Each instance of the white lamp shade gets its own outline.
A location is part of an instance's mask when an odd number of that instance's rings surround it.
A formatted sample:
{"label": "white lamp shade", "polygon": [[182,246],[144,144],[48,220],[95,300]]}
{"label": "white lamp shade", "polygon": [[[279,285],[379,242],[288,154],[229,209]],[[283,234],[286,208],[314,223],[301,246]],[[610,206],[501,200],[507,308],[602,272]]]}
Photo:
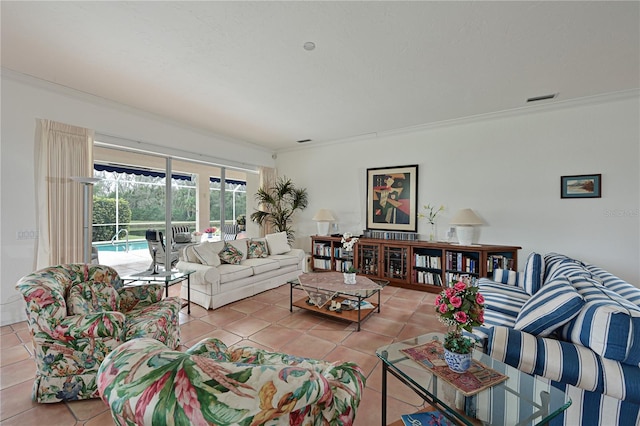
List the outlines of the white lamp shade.
{"label": "white lamp shade", "polygon": [[473,210],[469,208],[465,208],[458,211],[453,217],[450,222],[450,224],[455,225],[482,225],[483,223],[481,219],[477,216]]}
{"label": "white lamp shade", "polygon": [[325,209],[321,209],[313,216],[312,220],[322,222],[330,222],[335,220],[335,219],[329,210]]}

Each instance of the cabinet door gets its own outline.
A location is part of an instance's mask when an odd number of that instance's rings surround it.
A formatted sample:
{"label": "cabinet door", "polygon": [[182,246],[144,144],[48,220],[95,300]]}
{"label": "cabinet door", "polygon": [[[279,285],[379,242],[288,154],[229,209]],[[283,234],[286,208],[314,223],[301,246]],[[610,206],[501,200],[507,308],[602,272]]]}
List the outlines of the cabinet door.
{"label": "cabinet door", "polygon": [[395,246],[385,245],[383,248],[383,257],[382,262],[384,266],[383,275],[384,277],[395,280],[408,282],[408,254],[409,248],[405,246]]}
{"label": "cabinet door", "polygon": [[356,245],[357,260],[357,265],[356,267],[362,274],[372,276],[379,276],[380,250],[380,246],[376,244],[363,243],[359,242]]}

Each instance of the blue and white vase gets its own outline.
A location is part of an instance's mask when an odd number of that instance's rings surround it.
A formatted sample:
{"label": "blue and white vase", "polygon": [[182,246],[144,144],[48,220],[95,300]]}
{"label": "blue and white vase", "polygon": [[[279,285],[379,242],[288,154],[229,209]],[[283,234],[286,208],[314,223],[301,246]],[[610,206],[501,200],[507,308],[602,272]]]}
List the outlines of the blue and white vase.
{"label": "blue and white vase", "polygon": [[467,371],[471,365],[472,353],[463,354],[452,352],[444,348],[444,357],[447,364],[451,370],[457,373],[463,373]]}

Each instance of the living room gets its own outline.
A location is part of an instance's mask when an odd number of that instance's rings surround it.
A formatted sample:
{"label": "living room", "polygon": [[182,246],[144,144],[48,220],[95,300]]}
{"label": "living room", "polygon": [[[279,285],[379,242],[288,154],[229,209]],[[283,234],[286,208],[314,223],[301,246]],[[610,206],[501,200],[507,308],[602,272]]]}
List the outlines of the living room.
{"label": "living room", "polygon": [[[23,303],[14,288],[18,278],[31,272],[34,266],[34,240],[16,239],[18,230],[35,230],[34,143],[35,119],[45,118],[93,129],[112,143],[131,148],[141,146],[169,156],[204,155],[224,160],[229,167],[272,167],[309,192],[309,207],[295,217],[296,247],[310,251],[310,236],[317,232],[312,216],[323,207],[334,214],[339,231],[360,234],[366,227],[366,169],[418,164],[418,204],[443,204],[445,208],[438,221],[439,238],[444,239],[452,215],[461,208],[471,207],[484,221],[475,242],[521,246],[519,271],[528,253],[556,251],[599,266],[640,287],[640,143],[640,95],[638,91],[638,26],[627,37],[635,42],[635,67],[620,69],[620,75],[609,76],[614,80],[635,72],[635,84],[610,92],[570,100],[561,98],[540,104],[525,105],[525,98],[537,94],[523,88],[518,107],[419,125],[379,129],[366,134],[272,150],[152,113],[43,80],[6,68],[3,54],[2,83],[2,229],[1,282],[2,326],[24,321]],[[560,193],[561,175],[602,174],[602,198],[562,199]],[[425,221],[418,221],[418,232],[423,240],[428,231]],[[544,87],[549,91],[563,93],[563,87]],[[394,105],[379,105],[374,107],[392,110]]]}

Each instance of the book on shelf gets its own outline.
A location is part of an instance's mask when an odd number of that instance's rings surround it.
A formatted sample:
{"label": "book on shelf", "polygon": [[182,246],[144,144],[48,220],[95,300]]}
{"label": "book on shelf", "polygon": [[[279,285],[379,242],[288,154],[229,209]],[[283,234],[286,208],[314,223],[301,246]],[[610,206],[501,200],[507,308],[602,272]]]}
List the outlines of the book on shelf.
{"label": "book on shelf", "polygon": [[411,414],[407,414],[401,415],[401,419],[404,425],[407,426],[454,426],[454,423],[444,416],[441,412],[435,411],[428,411],[426,412],[419,412]]}
{"label": "book on shelf", "polygon": [[444,359],[444,349],[441,340],[434,340],[427,343],[400,350],[407,355],[407,356],[421,366],[427,369],[440,378],[448,383],[465,396],[471,396],[500,383],[508,379],[507,376],[473,359],[471,366],[465,373],[458,373],[454,372],[449,368]]}

